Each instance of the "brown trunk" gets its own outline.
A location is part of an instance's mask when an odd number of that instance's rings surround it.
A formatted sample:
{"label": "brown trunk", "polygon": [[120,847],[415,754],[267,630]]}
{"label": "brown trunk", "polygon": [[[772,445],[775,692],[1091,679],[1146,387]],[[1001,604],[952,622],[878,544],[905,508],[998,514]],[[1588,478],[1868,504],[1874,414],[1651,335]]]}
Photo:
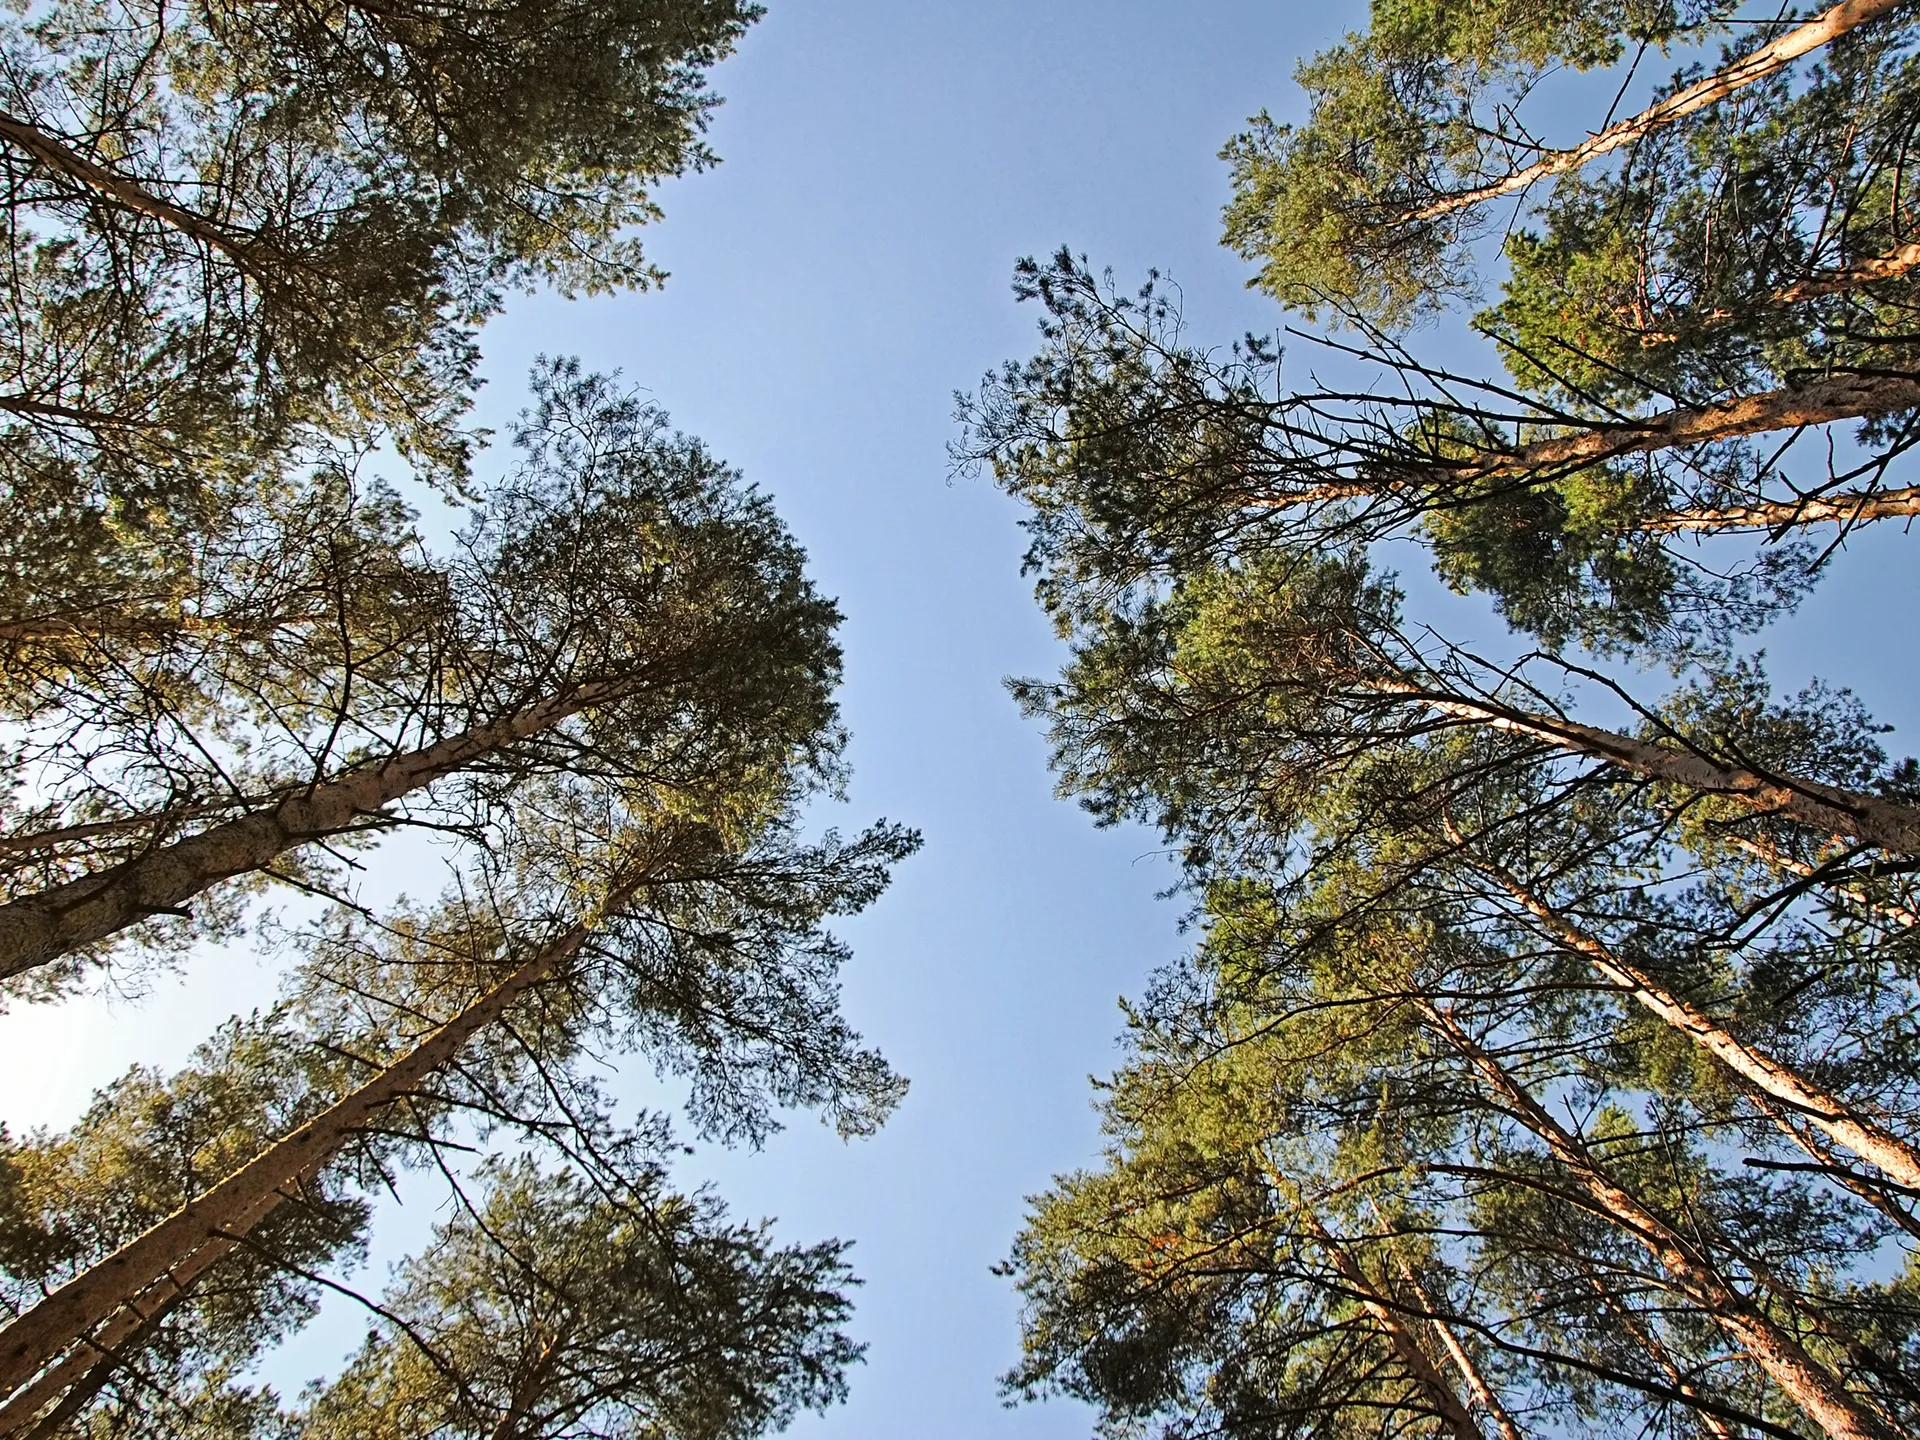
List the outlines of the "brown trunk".
{"label": "brown trunk", "polygon": [[[1875,901],[1855,887],[1838,881],[1822,881],[1876,919],[1902,928],[1920,924],[1920,915],[1911,906],[1891,901]],[[1736,837],[1731,843],[1779,871],[1804,880],[1812,879],[1818,872],[1817,868],[1783,853],[1775,847],[1744,837]]]}
{"label": "brown trunk", "polygon": [[[1697,1391],[1674,1364],[1664,1345],[1596,1277],[1588,1276],[1589,1281],[1604,1305],[1626,1333],[1660,1369],[1673,1389],[1690,1400],[1696,1401],[1700,1398]],[[1718,1416],[1707,1410],[1696,1408],[1695,1412],[1715,1440],[1736,1440],[1735,1432]]]}
{"label": "brown trunk", "polygon": [[1682,1032],[1757,1091],[1784,1106],[1903,1185],[1920,1192],[1920,1151],[1843,1102],[1811,1085],[1787,1067],[1744,1044],[1696,1007],[1559,915],[1509,873],[1490,866],[1480,866],[1527,909],[1565,947],[1586,958],[1600,974],[1665,1023]]}
{"label": "brown trunk", "polygon": [[19,118],[0,111],[0,137],[50,169],[138,213],[158,221],[227,255],[264,284],[272,282],[269,273],[261,268],[252,245],[237,238],[221,226],[157,196],[136,183],[116,175],[79,154],[62,141]]}
{"label": "brown trunk", "polygon": [[1763,433],[1880,416],[1920,407],[1920,378],[1903,375],[1838,374],[1804,384],[1701,406],[1679,408],[1636,420],[1605,423],[1576,433],[1539,440],[1504,452],[1486,452],[1455,463],[1425,467],[1453,481],[1524,475],[1544,469],[1584,465],[1631,454],[1647,453]]}
{"label": "brown trunk", "polygon": [[[71,1346],[91,1342],[96,1351],[113,1348],[112,1333],[131,1334],[151,1308],[142,1298],[161,1299],[182,1287],[258,1225],[299,1186],[312,1180],[375,1115],[410,1093],[431,1074],[451,1061],[474,1035],[501,1019],[516,1001],[584,945],[595,925],[584,921],[568,931],[371,1080],[277,1142],[259,1156],[114,1253],[54,1291],[0,1331],[0,1396],[13,1394]],[[639,883],[632,880],[606,902],[609,910],[625,902]]]}
{"label": "brown trunk", "polygon": [[379,817],[386,806],[510,744],[540,733],[587,707],[616,697],[629,687],[606,683],[578,687],[499,720],[474,727],[427,747],[364,766],[304,790],[265,809],[223,823],[106,870],[0,905],[0,979],[11,977],[98,942],[154,914],[177,913],[184,902],[221,880],[261,870],[286,851]]}
{"label": "brown trunk", "polygon": [[1901,0],[1844,0],[1815,19],[1793,29],[1734,64],[1683,89],[1627,119],[1610,126],[1575,147],[1549,153],[1536,162],[1495,181],[1446,196],[1397,218],[1396,225],[1438,218],[1526,188],[1541,179],[1567,172],[1711,105],[1747,85],[1771,76],[1798,58],[1895,9]]}
{"label": "brown trunk", "polygon": [[1670,746],[1487,700],[1466,698],[1455,692],[1429,689],[1404,680],[1370,678],[1356,683],[1356,689],[1405,699],[1439,713],[1540,740],[1566,750],[1604,760],[1642,778],[1739,800],[1757,813],[1780,814],[1820,832],[1845,836],[1899,853],[1920,853],[1920,810],[1863,793],[1787,776],[1774,776]]}
{"label": "brown trunk", "polygon": [[1847,524],[1920,516],[1920,485],[1893,490],[1857,493],[1848,492],[1788,501],[1772,501],[1710,509],[1674,511],[1647,519],[1635,528],[1645,533],[1699,532],[1780,531],[1826,523]]}
{"label": "brown trunk", "polygon": [[1503,1405],[1447,1322],[1441,1315],[1410,1264],[1403,1258],[1397,1258],[1403,1281],[1420,1305],[1451,1360],[1479,1404],[1492,1418],[1502,1440],[1524,1440],[1523,1432]]}
{"label": "brown trunk", "polygon": [[1808,1418],[1836,1440],[1895,1440],[1894,1433],[1747,1296],[1735,1289],[1693,1245],[1613,1181],[1576,1138],[1561,1125],[1444,1011],[1426,1000],[1415,1001],[1426,1020],[1479,1072],[1516,1120],[1541,1139],[1591,1199],[1596,1210],[1633,1235],[1689,1298],[1699,1305],[1707,1317],[1729,1333]]}
{"label": "brown trunk", "polygon": [[[105,1385],[112,1372],[163,1318],[189,1295],[199,1278],[237,1245],[237,1241],[217,1239],[208,1242],[132,1303],[127,1305],[59,1362],[0,1405],[0,1438],[14,1435],[33,1425],[27,1440],[39,1440],[57,1432],[63,1416],[71,1416]],[[35,1424],[35,1417],[58,1397],[60,1402]]]}
{"label": "brown trunk", "polygon": [[1486,1440],[1470,1411],[1424,1351],[1401,1310],[1385,1300],[1340,1238],[1332,1234],[1304,1203],[1297,1212],[1303,1224],[1371,1318],[1380,1326],[1393,1350],[1457,1440]]}
{"label": "brown trunk", "polygon": [[[1771,432],[1882,416],[1920,407],[1920,376],[1840,374],[1807,383],[1700,406],[1678,408],[1642,418],[1609,422],[1501,450],[1487,450],[1449,459],[1386,459],[1358,478],[1337,480],[1277,494],[1261,494],[1250,481],[1245,503],[1267,508],[1381,496],[1422,488],[1437,491],[1485,480],[1529,476],[1542,471],[1572,470],[1629,455],[1655,452]],[[1812,501],[1786,508],[1809,518],[1782,520],[1767,504],[1721,511],[1679,512],[1671,520],[1649,519],[1643,529],[1762,529],[1759,517],[1776,514],[1775,524],[1809,523],[1833,518]],[[1888,503],[1885,515],[1904,515],[1900,490],[1874,498]],[[1864,496],[1850,499],[1868,507],[1868,518],[1883,518]],[[1715,519],[1750,514],[1749,520]],[[1847,497],[1824,502],[1841,507]]]}

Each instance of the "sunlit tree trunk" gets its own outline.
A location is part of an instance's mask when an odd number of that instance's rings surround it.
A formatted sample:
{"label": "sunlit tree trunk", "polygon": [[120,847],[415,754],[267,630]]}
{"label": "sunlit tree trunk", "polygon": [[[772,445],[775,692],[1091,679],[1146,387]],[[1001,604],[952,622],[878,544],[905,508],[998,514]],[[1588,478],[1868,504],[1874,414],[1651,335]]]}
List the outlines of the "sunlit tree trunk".
{"label": "sunlit tree trunk", "polygon": [[1570,720],[1407,680],[1370,677],[1353,682],[1356,690],[1401,698],[1436,712],[1511,733],[1525,735],[1569,751],[1603,759],[1641,778],[1738,800],[1759,813],[1778,814],[1821,832],[1842,835],[1895,852],[1920,852],[1920,810],[1869,794],[1786,775],[1774,775],[1712,758],[1698,751],[1644,740]]}
{"label": "sunlit tree trunk", "polygon": [[1562,945],[1587,959],[1598,973],[1655,1016],[1687,1036],[1755,1090],[1782,1105],[1906,1187],[1920,1191],[1920,1151],[1843,1101],[1806,1081],[1793,1070],[1745,1044],[1698,1008],[1564,917],[1507,872],[1491,866],[1480,866],[1554,936]]}
{"label": "sunlit tree trunk", "polygon": [[1524,189],[1540,180],[1568,172],[1714,104],[1746,86],[1779,72],[1793,61],[1896,9],[1901,0],[1845,0],[1822,14],[1733,63],[1630,117],[1607,127],[1579,145],[1547,154],[1537,161],[1489,183],[1442,197],[1402,216],[1394,224],[1402,224],[1438,218]]}
{"label": "sunlit tree trunk", "polygon": [[[583,921],[568,929],[376,1076],[274,1144],[249,1163],[95,1265],[58,1288],[0,1331],[0,1395],[11,1395],[72,1346],[83,1345],[100,1354],[137,1329],[154,1307],[184,1288],[336,1158],[368,1122],[453,1060],[472,1037],[504,1018],[516,1001],[575,954],[594,932],[595,924]],[[632,895],[640,880],[630,878],[605,904],[612,909]]]}
{"label": "sunlit tree trunk", "polygon": [[503,718],[473,727],[424,748],[378,761],[303,790],[262,810],[227,821],[108,869],[0,905],[0,979],[16,975],[103,940],[151,915],[177,913],[185,902],[220,881],[261,870],[289,849],[380,820],[386,806],[514,743],[542,733],[589,706],[617,698],[638,682],[579,685]]}
{"label": "sunlit tree trunk", "polygon": [[1444,1010],[1426,999],[1415,1002],[1423,1017],[1473,1066],[1512,1117],[1542,1141],[1589,1198],[1595,1210],[1630,1233],[1714,1323],[1726,1330],[1808,1418],[1837,1440],[1895,1440],[1895,1433],[1748,1297],[1736,1290],[1692,1244],[1614,1181],[1577,1138],[1568,1131]]}

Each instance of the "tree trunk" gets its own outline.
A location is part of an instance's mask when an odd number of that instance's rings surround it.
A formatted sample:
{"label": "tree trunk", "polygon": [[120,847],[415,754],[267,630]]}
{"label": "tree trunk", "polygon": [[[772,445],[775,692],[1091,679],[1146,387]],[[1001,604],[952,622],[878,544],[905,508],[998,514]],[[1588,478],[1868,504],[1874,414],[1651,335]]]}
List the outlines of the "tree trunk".
{"label": "tree trunk", "polygon": [[1846,492],[1786,501],[1769,501],[1710,509],[1672,511],[1641,522],[1635,528],[1644,533],[1725,533],[1747,531],[1779,532],[1823,523],[1848,524],[1920,516],[1920,485],[1875,492]]}
{"label": "tree trunk", "polygon": [[1728,1283],[1693,1245],[1613,1181],[1576,1138],[1566,1130],[1447,1013],[1425,999],[1414,1001],[1423,1016],[1479,1072],[1513,1117],[1544,1142],[1590,1198],[1596,1211],[1628,1231],[1714,1323],[1727,1331],[1809,1419],[1836,1440],[1897,1440],[1892,1429],[1848,1391],[1755,1303]]}
{"label": "tree trunk", "polygon": [[216,223],[154,195],[136,183],[116,175],[79,154],[62,141],[22,119],[0,111],[0,136],[47,168],[133,211],[162,223],[225,254],[264,285],[276,288],[271,272],[261,266],[253,244],[241,240]]}
{"label": "tree trunk", "polygon": [[1502,1403],[1433,1301],[1410,1264],[1402,1257],[1396,1257],[1403,1281],[1422,1308],[1428,1321],[1438,1336],[1449,1357],[1479,1404],[1493,1420],[1502,1440],[1525,1440],[1517,1423]]}
{"label": "tree trunk", "polygon": [[1820,16],[1786,33],[1735,63],[1683,89],[1627,119],[1607,127],[1576,147],[1548,153],[1536,162],[1490,183],[1445,196],[1399,217],[1389,224],[1398,225],[1438,218],[1526,188],[1544,178],[1567,172],[1711,105],[1743,87],[1773,75],[1798,58],[1895,9],[1901,0],[1845,0]]}
{"label": "tree trunk", "polygon": [[[1249,477],[1243,504],[1276,508],[1382,496],[1421,488],[1440,492],[1482,480],[1534,476],[1537,472],[1570,471],[1621,457],[1709,443],[1768,432],[1878,417],[1920,407],[1920,375],[1846,373],[1706,405],[1677,408],[1641,418],[1607,422],[1500,450],[1486,450],[1450,458],[1407,458],[1391,455],[1364,463],[1355,478],[1336,479],[1281,493],[1260,493],[1256,477]],[[1770,528],[1844,517],[1822,512],[1822,502],[1810,501],[1778,508],[1765,504],[1650,518],[1641,528],[1657,531]],[[1891,491],[1875,497],[1839,497],[1828,502],[1837,508],[1850,501],[1867,507],[1866,518],[1909,514],[1907,491]],[[1771,527],[1760,523],[1771,515]]]}
{"label": "tree trunk", "polygon": [[[336,1157],[366,1123],[455,1058],[471,1037],[500,1020],[517,1000],[581,948],[598,922],[576,924],[378,1075],[278,1141],[253,1160],[109,1256],[54,1291],[0,1331],[0,1396],[10,1396],[71,1346],[84,1343],[103,1321],[109,1328],[92,1337],[94,1349],[111,1349],[110,1333],[130,1333],[143,1321],[141,1298],[182,1287],[258,1225],[300,1185],[309,1182]],[[641,881],[631,878],[605,902],[602,913],[627,902]]]}
{"label": "tree trunk", "polygon": [[88,875],[0,905],[0,979],[11,977],[103,940],[154,914],[177,913],[184,902],[221,880],[263,869],[283,853],[381,815],[386,805],[508,745],[543,732],[581,710],[624,694],[633,684],[606,682],[576,687],[499,720],[471,728],[424,748],[371,763],[306,789],[264,809],[212,827],[94,875]]}
{"label": "tree trunk", "polygon": [[1298,1208],[1299,1218],[1360,1304],[1384,1332],[1393,1351],[1457,1440],[1486,1440],[1481,1430],[1452,1386],[1424,1352],[1401,1310],[1383,1298],[1343,1242],[1327,1229],[1304,1202]]}
{"label": "tree trunk", "polygon": [[1692,1004],[1662,986],[1647,973],[1610,951],[1604,944],[1558,914],[1510,874],[1493,866],[1475,865],[1499,883],[1565,947],[1585,957],[1599,973],[1664,1022],[1682,1032],[1749,1085],[1807,1121],[1904,1186],[1920,1192],[1920,1151],[1840,1100],[1810,1084],[1787,1067],[1744,1044]]}
{"label": "tree trunk", "polygon": [[1561,749],[1607,761],[1642,778],[1738,800],[1756,812],[1782,815],[1819,832],[1841,835],[1899,853],[1920,853],[1920,810],[1860,792],[1788,776],[1771,775],[1670,746],[1487,700],[1466,698],[1453,691],[1431,689],[1403,679],[1369,678],[1355,682],[1354,690],[1404,699],[1445,715],[1542,740]]}
{"label": "tree trunk", "polygon": [[1797,385],[1700,406],[1678,408],[1639,419],[1605,423],[1571,434],[1542,439],[1504,452],[1490,451],[1461,460],[1418,467],[1454,481],[1525,475],[1543,469],[1578,466],[1632,454],[1647,453],[1763,433],[1880,416],[1920,407],[1920,376],[1842,373]]}
{"label": "tree trunk", "polygon": [[1676,1391],[1696,1403],[1695,1412],[1715,1440],[1739,1440],[1723,1419],[1709,1411],[1697,1407],[1698,1393],[1674,1363],[1667,1349],[1641,1320],[1625,1307],[1598,1277],[1587,1275],[1587,1279],[1600,1298],[1602,1303],[1626,1333],[1659,1368]]}

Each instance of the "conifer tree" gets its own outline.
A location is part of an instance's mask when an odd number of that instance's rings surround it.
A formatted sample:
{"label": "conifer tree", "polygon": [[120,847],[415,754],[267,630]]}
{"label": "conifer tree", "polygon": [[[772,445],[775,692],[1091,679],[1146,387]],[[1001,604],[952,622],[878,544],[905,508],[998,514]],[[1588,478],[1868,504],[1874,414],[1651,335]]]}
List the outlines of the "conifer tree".
{"label": "conifer tree", "polygon": [[[1029,570],[1072,655],[1061,677],[1013,687],[1050,730],[1061,787],[1103,822],[1145,821],[1169,840],[1205,938],[1131,1012],[1134,1053],[1102,1102],[1113,1143],[1102,1165],[1041,1196],[1011,1264],[1029,1304],[1015,1392],[1079,1394],[1113,1434],[1521,1434],[1896,1435],[1913,1427],[1920,1114],[1912,1040],[1916,774],[1844,688],[1777,689],[1748,640],[1800,603],[1854,528],[1916,513],[1904,465],[1916,413],[1904,157],[1916,82],[1909,7],[1865,2],[1759,20],[1720,6],[1379,5],[1369,28],[1301,67],[1311,114],[1296,130],[1260,118],[1232,144],[1228,234],[1271,297],[1330,330],[1214,351],[1194,339],[1164,283],[1127,295],[1069,252],[1017,269],[1016,292],[1044,306],[1041,349],[962,401],[961,463],[985,463],[1028,508]],[[1412,555],[1458,592],[1485,596],[1511,630],[1467,645],[1409,603],[1393,572]],[[1561,144],[1530,118],[1565,93],[1564,70],[1603,72],[1616,110]],[[1459,321],[1472,303],[1486,370],[1424,361],[1414,322]],[[1689,66],[1658,84],[1663,54]]]}
{"label": "conifer tree", "polygon": [[490,1167],[484,1196],[437,1231],[430,1247],[403,1267],[365,1344],[342,1375],[301,1407],[291,1433],[314,1440],[399,1440],[404,1437],[540,1440],[656,1434],[676,1440],[741,1440],[780,1429],[801,1409],[824,1409],[844,1395],[844,1372],[861,1351],[836,1327],[850,1312],[844,1290],[853,1283],[837,1244],[773,1247],[764,1228],[730,1224],[714,1197],[674,1195],[657,1166],[636,1174],[609,1195],[567,1170],[549,1176],[523,1160]]}
{"label": "conifer tree", "polygon": [[[103,952],[120,932],[155,916],[184,916],[195,897],[230,880],[272,876],[310,884],[294,853],[415,822],[482,837],[510,824],[515,782],[560,769],[596,774],[611,788],[673,774],[693,779],[744,734],[821,736],[838,659],[825,637],[836,615],[800,576],[801,556],[762,498],[657,413],[597,378],[558,364],[536,380],[538,403],[520,434],[526,460],[500,486],[449,562],[430,562],[390,510],[375,503],[365,548],[356,554],[350,531],[286,569],[288,532],[268,527],[264,616],[216,636],[212,668],[195,627],[86,634],[85,670],[61,664],[22,671],[24,730],[36,811],[7,842],[11,854],[32,858],[0,910],[0,974],[17,977],[71,956],[67,968]],[[181,687],[172,680],[183,665],[198,678]]]}

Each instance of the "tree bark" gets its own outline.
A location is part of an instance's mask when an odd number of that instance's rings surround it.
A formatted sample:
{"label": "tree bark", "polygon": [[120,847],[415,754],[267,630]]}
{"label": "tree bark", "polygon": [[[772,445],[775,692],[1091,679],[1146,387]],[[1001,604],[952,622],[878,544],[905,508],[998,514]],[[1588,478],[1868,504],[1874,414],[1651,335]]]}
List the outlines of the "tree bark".
{"label": "tree bark", "polygon": [[1477,1070],[1514,1118],[1539,1138],[1592,1200],[1595,1210],[1630,1232],[1706,1316],[1729,1333],[1809,1419],[1836,1440],[1897,1440],[1891,1428],[1849,1392],[1751,1299],[1734,1288],[1692,1244],[1614,1181],[1573,1136],[1444,1010],[1423,999],[1415,1002],[1422,1015]]}
{"label": "tree bark", "polygon": [[1904,1186],[1920,1192],[1920,1151],[1837,1098],[1813,1086],[1787,1067],[1744,1044],[1698,1008],[1658,983],[1649,974],[1616,954],[1596,938],[1565,919],[1508,872],[1489,865],[1475,865],[1501,885],[1564,946],[1587,959],[1597,972],[1662,1021],[1683,1033],[1749,1085],[1784,1106]]}
{"label": "tree bark", "polygon": [[1901,0],[1844,0],[1821,15],[1751,52],[1748,56],[1658,102],[1635,115],[1602,130],[1577,146],[1548,153],[1537,161],[1492,182],[1451,194],[1399,216],[1391,226],[1439,218],[1527,188],[1539,180],[1570,171],[1715,103],[1743,87],[1773,75],[1797,59],[1896,9]]}
{"label": "tree bark", "polygon": [[57,138],[22,119],[0,111],[0,137],[48,168],[127,208],[162,223],[225,254],[262,284],[272,285],[271,273],[260,265],[253,246],[240,240],[216,223],[165,200],[136,183],[118,175],[87,159]]}
{"label": "tree bark", "polygon": [[1401,698],[1440,713],[1512,733],[1526,735],[1570,751],[1602,759],[1643,778],[1738,800],[1757,812],[1779,814],[1818,831],[1845,836],[1895,852],[1920,853],[1920,810],[1863,793],[1789,776],[1775,776],[1666,745],[1488,700],[1468,699],[1455,692],[1427,688],[1405,680],[1369,679],[1357,682],[1354,689]]}
{"label": "tree bark", "polygon": [[1880,416],[1920,407],[1920,377],[1904,374],[1842,373],[1795,385],[1700,406],[1681,407],[1643,418],[1601,424],[1574,433],[1540,440],[1505,451],[1489,451],[1455,462],[1442,462],[1420,467],[1453,482],[1524,475],[1544,469],[1578,466],[1632,454],[1647,453],[1763,433]]}
{"label": "tree bark", "polygon": [[[1484,480],[1534,476],[1539,472],[1568,471],[1622,457],[1738,438],[1754,434],[1874,418],[1920,407],[1920,376],[1906,374],[1844,373],[1706,405],[1680,407],[1641,418],[1612,421],[1500,450],[1485,450],[1454,458],[1386,458],[1364,462],[1357,477],[1332,480],[1281,493],[1263,493],[1250,478],[1243,503],[1268,509],[1376,497],[1425,488],[1440,492]],[[1872,518],[1920,513],[1920,507],[1904,489],[1873,496],[1845,496],[1778,507],[1767,504],[1651,517],[1641,528],[1678,530],[1753,529],[1845,518],[1822,509],[1823,504],[1865,506]]]}
{"label": "tree bark", "polygon": [[1394,1352],[1457,1440],[1485,1440],[1484,1434],[1452,1386],[1425,1353],[1400,1310],[1385,1300],[1341,1240],[1328,1230],[1304,1202],[1297,1208],[1300,1220],[1368,1314],[1380,1326]]}
{"label": "tree bark", "polygon": [[1480,1406],[1492,1419],[1502,1440],[1525,1440],[1523,1432],[1502,1403],[1433,1301],[1410,1264],[1402,1257],[1396,1257],[1403,1281],[1425,1312],[1425,1317],[1439,1338],[1448,1355]]}
{"label": "tree bark", "polygon": [[1746,531],[1782,531],[1824,523],[1846,524],[1920,516],[1920,485],[1875,492],[1845,492],[1786,501],[1767,501],[1718,508],[1674,511],[1649,518],[1634,528],[1646,533],[1728,533]]}
{"label": "tree bark", "polygon": [[632,688],[632,682],[604,682],[574,687],[506,717],[471,728],[426,747],[372,763],[310,787],[261,810],[212,827],[121,864],[0,905],[0,979],[11,977],[103,940],[153,914],[176,913],[184,902],[221,880],[263,869],[284,852],[380,815],[387,805],[508,745],[535,736],[589,706],[612,699]]}
{"label": "tree bark", "polygon": [[[1691,1401],[1698,1402],[1699,1394],[1674,1363],[1666,1348],[1640,1319],[1629,1311],[1598,1277],[1587,1275],[1587,1279],[1600,1298],[1602,1303],[1623,1329],[1666,1376],[1670,1386]],[[1695,1412],[1715,1440],[1739,1440],[1723,1419],[1708,1410],[1695,1407]]]}
{"label": "tree bark", "polygon": [[[111,1349],[116,1335],[131,1334],[145,1318],[144,1297],[160,1299],[187,1284],[258,1225],[299,1186],[313,1180],[373,1117],[411,1092],[430,1075],[452,1061],[476,1034],[500,1020],[517,1000],[578,951],[595,930],[597,921],[582,921],[565,932],[372,1079],[278,1141],[239,1170],[59,1288],[0,1331],[0,1396],[11,1396],[70,1347],[90,1342],[95,1350]],[[626,902],[640,883],[631,879],[605,902],[602,913]]]}

